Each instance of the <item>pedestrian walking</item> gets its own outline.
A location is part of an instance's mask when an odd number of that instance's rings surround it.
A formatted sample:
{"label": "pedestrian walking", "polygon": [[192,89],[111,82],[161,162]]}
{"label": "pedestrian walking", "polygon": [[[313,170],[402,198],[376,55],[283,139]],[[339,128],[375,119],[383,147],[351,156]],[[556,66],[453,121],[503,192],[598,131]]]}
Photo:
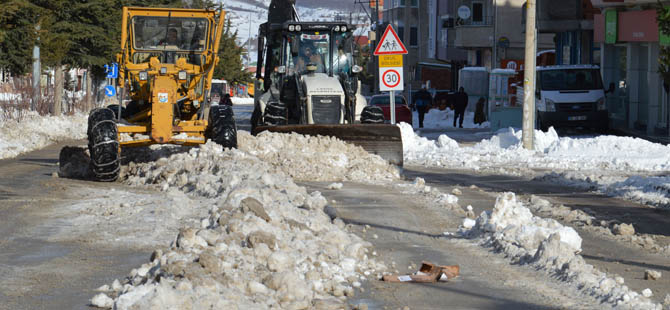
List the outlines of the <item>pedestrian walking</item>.
{"label": "pedestrian walking", "polygon": [[468,103],[468,96],[463,87],[460,87],[458,92],[455,94],[454,103],[454,121],[453,126],[456,127],[457,120],[458,120],[460,116],[459,124],[459,128],[463,128],[463,124],[465,111]]}
{"label": "pedestrian walking", "polygon": [[220,105],[225,105],[232,106],[233,104],[231,98],[229,94],[225,94],[223,97],[222,101],[221,101]]}
{"label": "pedestrian walking", "polygon": [[426,90],[427,86],[424,84],[421,89],[415,94],[414,99],[414,104],[418,112],[419,124],[419,128],[423,128],[424,124],[423,125],[424,117],[425,113],[429,110],[432,105],[432,98],[431,94]]}
{"label": "pedestrian walking", "polygon": [[484,110],[485,102],[485,98],[481,97],[480,97],[476,105],[476,108],[474,118],[474,123],[480,125],[486,121],[486,118]]}

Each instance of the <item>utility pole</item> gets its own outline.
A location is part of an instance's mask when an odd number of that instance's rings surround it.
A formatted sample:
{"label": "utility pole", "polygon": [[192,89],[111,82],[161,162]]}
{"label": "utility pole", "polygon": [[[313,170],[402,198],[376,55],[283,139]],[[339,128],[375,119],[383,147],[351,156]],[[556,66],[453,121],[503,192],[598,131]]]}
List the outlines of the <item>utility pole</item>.
{"label": "utility pole", "polygon": [[524,85],[524,97],[522,135],[523,147],[529,150],[533,150],[534,141],[535,105],[535,100],[536,48],[536,0],[527,0],[526,23],[525,58]]}
{"label": "utility pole", "polygon": [[[377,44],[380,36],[379,17],[379,0],[375,0],[375,8],[374,21],[375,25],[374,30],[375,28],[375,40],[372,42],[374,43],[370,50],[373,51]],[[378,57],[371,57],[374,65],[373,71],[375,80],[372,86],[373,94],[377,86],[379,79],[379,68]]]}

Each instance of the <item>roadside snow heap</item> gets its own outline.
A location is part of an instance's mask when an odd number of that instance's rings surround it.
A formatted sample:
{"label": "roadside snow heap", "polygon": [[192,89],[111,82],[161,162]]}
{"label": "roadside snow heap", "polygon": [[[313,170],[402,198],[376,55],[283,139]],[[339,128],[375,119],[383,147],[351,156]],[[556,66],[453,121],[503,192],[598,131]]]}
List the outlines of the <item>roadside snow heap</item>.
{"label": "roadside snow heap", "polygon": [[[620,309],[661,309],[662,305],[656,304],[625,286],[621,276],[614,279],[585,262],[582,256],[578,254],[581,250],[582,239],[573,228],[564,226],[552,219],[546,219],[533,216],[529,209],[516,199],[515,193],[504,193],[498,197],[493,210],[483,212],[475,221],[465,218],[461,232],[468,237],[482,237],[485,245],[491,246],[507,255],[514,263],[529,264],[555,277],[573,285],[587,294],[595,297],[603,302],[607,302]],[[537,200],[536,203],[548,203],[541,201]]]}
{"label": "roadside snow heap", "polygon": [[8,120],[0,121],[0,159],[15,157],[23,153],[42,148],[58,141],[82,139],[86,138],[87,116],[78,113],[72,116],[41,116],[34,112],[29,112],[20,122],[15,120]]}
{"label": "roadside snow heap", "polygon": [[402,133],[404,156],[404,160],[409,164],[471,169],[477,170],[497,167],[566,170],[631,171],[664,172],[670,169],[670,147],[636,138],[611,136],[600,136],[592,138],[581,138],[559,137],[552,127],[546,132],[536,130],[534,134],[534,150],[525,150],[522,145],[522,132],[509,128],[498,131],[496,135],[471,147],[460,147],[457,142],[444,135],[439,137],[437,143],[416,135],[410,125],[400,123]]}
{"label": "roadside snow heap", "polygon": [[120,309],[328,309],[346,308],[346,297],[368,277],[379,277],[387,268],[369,255],[371,244],[346,231],[344,223],[338,219],[333,220],[323,211],[328,201],[318,192],[309,193],[276,167],[242,150],[250,137],[241,134],[240,149],[224,150],[218,145],[210,142],[199,147],[148,163],[131,163],[122,171],[125,182],[131,185],[152,185],[165,191],[180,190],[189,194],[211,198],[212,204],[207,218],[202,219],[200,227],[182,228],[168,251],[154,251],[151,261],[132,271],[126,279],[100,288],[101,293],[92,298],[91,303],[98,307]]}

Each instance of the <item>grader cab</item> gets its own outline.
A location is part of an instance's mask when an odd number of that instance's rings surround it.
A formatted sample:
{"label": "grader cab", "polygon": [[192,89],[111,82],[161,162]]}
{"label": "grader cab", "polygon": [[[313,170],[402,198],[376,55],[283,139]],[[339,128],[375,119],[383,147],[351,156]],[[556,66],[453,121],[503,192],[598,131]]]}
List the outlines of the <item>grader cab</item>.
{"label": "grader cab", "polygon": [[116,56],[120,66],[117,84],[121,97],[120,104],[92,110],[89,116],[88,133],[92,169],[97,179],[101,181],[113,181],[118,178],[120,163],[121,148],[163,144],[196,145],[204,143],[209,139],[225,147],[237,147],[237,133],[232,108],[225,105],[212,105],[209,101],[214,68],[219,60],[218,52],[225,12],[208,10],[123,7],[121,53]]}

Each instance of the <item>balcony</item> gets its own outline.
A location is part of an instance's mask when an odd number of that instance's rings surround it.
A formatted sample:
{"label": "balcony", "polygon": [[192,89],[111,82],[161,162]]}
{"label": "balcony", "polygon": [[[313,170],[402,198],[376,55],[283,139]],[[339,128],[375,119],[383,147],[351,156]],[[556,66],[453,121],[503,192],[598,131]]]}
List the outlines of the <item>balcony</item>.
{"label": "balcony", "polygon": [[457,20],[455,27],[455,36],[454,43],[455,47],[462,48],[491,47],[494,32],[493,25],[493,16],[485,16],[480,19],[475,19],[471,18],[466,20]]}

